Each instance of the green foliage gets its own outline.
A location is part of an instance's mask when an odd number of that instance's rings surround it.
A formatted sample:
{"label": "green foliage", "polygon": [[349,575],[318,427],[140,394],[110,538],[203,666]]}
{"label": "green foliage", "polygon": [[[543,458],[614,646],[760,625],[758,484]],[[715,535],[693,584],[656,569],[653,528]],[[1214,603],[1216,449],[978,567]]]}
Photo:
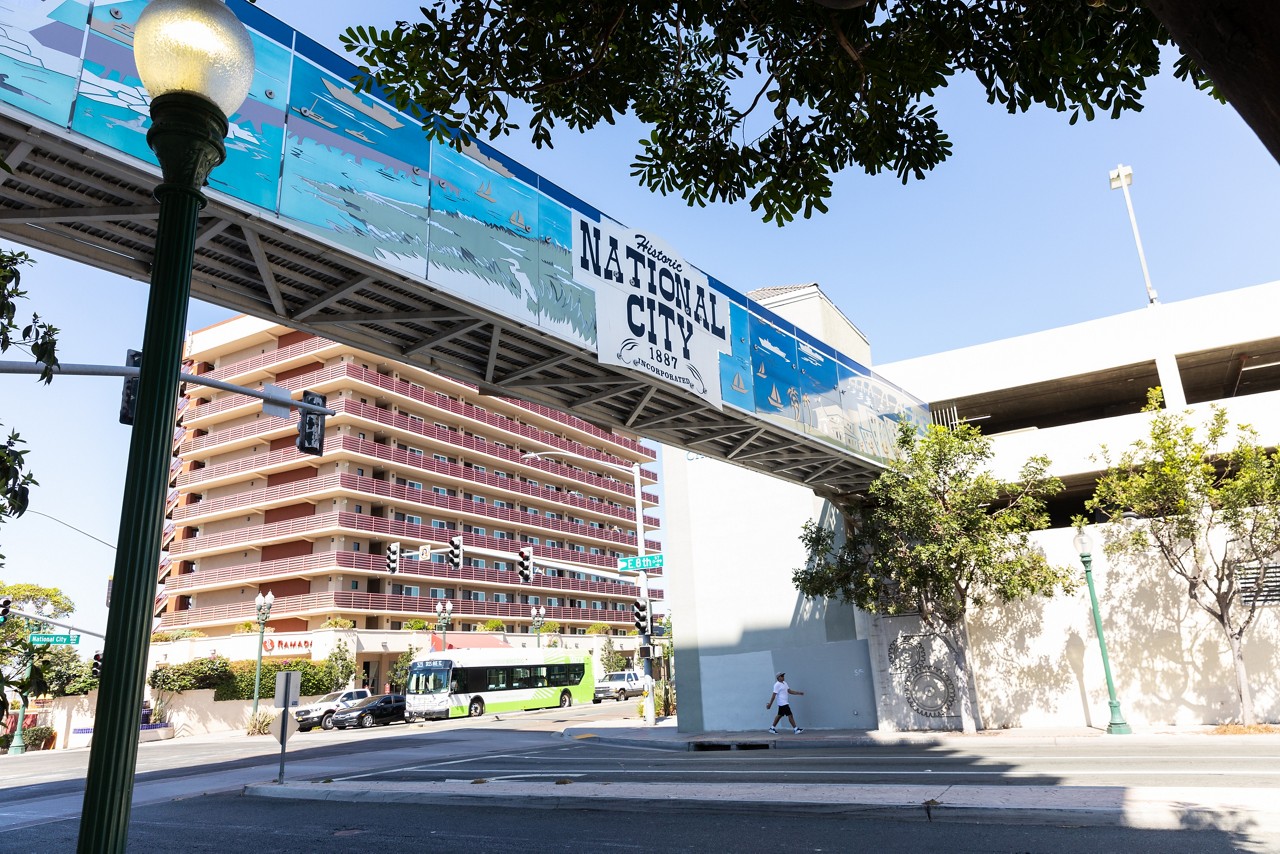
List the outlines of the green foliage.
{"label": "green foliage", "polygon": [[355,621],[338,617],[330,617],[321,626],[322,629],[336,629],[347,630],[355,628]]}
{"label": "green foliage", "polygon": [[427,630],[427,624],[425,620],[416,618],[404,622],[402,625],[402,630],[419,631]]}
{"label": "green foliage", "polygon": [[609,635],[612,629],[607,624],[601,623],[595,623],[586,628],[586,635]]}
{"label": "green foliage", "polygon": [[942,632],[961,624],[969,606],[981,607],[991,600],[1008,601],[1031,595],[1052,595],[1057,588],[1072,589],[1072,570],[1050,566],[1042,552],[1030,545],[1027,532],[1047,526],[1044,498],[1060,492],[1062,483],[1047,475],[1048,459],[1033,457],[1022,469],[1019,483],[1004,483],[991,476],[984,467],[991,455],[989,440],[968,424],[950,430],[933,424],[920,438],[904,423],[898,438],[899,457],[871,485],[866,500],[845,508],[845,541],[837,547],[835,532],[812,521],[805,525],[802,536],[810,560],[807,566],[794,572],[793,580],[803,595],[841,598],[871,612],[892,615],[918,612],[925,625]]}
{"label": "green foliage", "polygon": [[[21,287],[21,267],[33,262],[25,252],[11,252],[0,248],[0,353],[5,353],[12,347],[25,350],[34,360],[45,364],[39,379],[46,384],[52,381],[54,368],[58,363],[56,349],[59,330],[33,314],[30,323],[21,326],[17,318],[17,303],[28,295]],[[39,485],[30,472],[25,470],[27,450],[18,447],[25,443],[15,430],[0,447],[0,523],[24,514],[29,506],[31,486]],[[4,567],[4,555],[0,553],[0,568]]]}
{"label": "green foliage", "polygon": [[212,656],[208,658],[195,659],[181,664],[157,666],[148,676],[148,685],[156,690],[172,693],[202,689],[217,689],[231,678],[231,662],[223,656]]}
{"label": "green foliage", "polygon": [[490,632],[500,632],[505,631],[505,624],[502,619],[496,618],[487,619],[482,625],[480,630]]}
{"label": "green foliage", "polygon": [[251,736],[260,735],[266,735],[270,733],[272,723],[276,720],[278,713],[274,711],[260,710],[255,714],[251,714],[246,729],[246,734]]}
{"label": "green foliage", "polygon": [[541,630],[542,634],[557,634],[561,632],[561,622],[554,620],[545,620],[542,625]]}
{"label": "green foliage", "polygon": [[[1100,453],[1109,470],[1100,478],[1088,508],[1120,523],[1108,536],[1104,547],[1110,557],[1137,559],[1156,556],[1186,589],[1189,598],[1221,625],[1231,650],[1242,719],[1247,726],[1256,722],[1242,652],[1243,639],[1258,615],[1257,595],[1280,570],[1274,566],[1280,548],[1280,454],[1260,446],[1256,431],[1246,425],[1229,426],[1224,409],[1214,406],[1205,424],[1197,426],[1187,414],[1164,411],[1161,389],[1152,389],[1145,410],[1152,417],[1147,438],[1137,441],[1113,461],[1107,448]],[[1234,431],[1234,447],[1223,449]]]}
{"label": "green foliage", "polygon": [[408,675],[410,667],[418,650],[411,645],[405,652],[399,655],[396,661],[391,667],[388,674],[388,679],[392,686],[392,690],[396,692],[402,692],[407,684]]}
{"label": "green foliage", "polygon": [[800,536],[808,554],[808,564],[792,573],[795,586],[805,595],[838,598],[874,613],[893,615],[918,613],[921,621],[950,647],[967,690],[961,694],[960,718],[965,732],[976,728],[976,713],[972,703],[973,675],[967,663],[964,622],[968,608],[1073,589],[1072,570],[1051,566],[1041,550],[1030,545],[1028,532],[1048,525],[1044,498],[1061,491],[1062,483],[1047,475],[1048,458],[1034,457],[1023,466],[1018,484],[1001,482],[987,471],[991,442],[966,423],[951,430],[932,424],[922,437],[904,422],[897,438],[898,456],[872,484],[866,497],[844,508],[844,541],[838,545],[835,530],[810,520]]}
{"label": "green foliage", "polygon": [[232,634],[256,634],[259,629],[258,624],[253,621],[245,621],[235,625],[232,630]]}
{"label": "green foliage", "polygon": [[[459,148],[471,138],[495,139],[527,126],[533,144],[550,146],[557,123],[581,132],[631,114],[649,129],[632,164],[632,175],[651,191],[680,194],[690,206],[745,200],[780,227],[801,213],[826,212],[834,174],[854,165],[869,174],[892,171],[903,182],[919,179],[951,155],[952,144],[931,101],[953,76],[970,71],[984,88],[988,101],[1016,114],[1037,105],[1069,114],[1071,121],[1140,110],[1145,81],[1159,72],[1161,47],[1171,40],[1156,16],[1142,3],[961,3],[939,0],[835,8],[835,2],[778,3],[764,0],[709,4],[685,0],[645,4],[610,2],[571,5],[545,0],[511,3],[459,0],[425,6],[390,29],[350,27],[340,39],[398,108],[422,119],[428,136]],[[1212,84],[1186,55],[1178,59],[1174,73],[1205,89]],[[509,112],[512,99],[530,105],[529,114]]]}
{"label": "green foliage", "polygon": [[49,694],[55,697],[83,695],[97,687],[98,680],[93,677],[91,662],[80,657],[76,649],[69,645],[51,645],[43,670]]}
{"label": "green foliage", "polygon": [[[74,612],[74,603],[58,588],[25,583],[7,584],[0,580],[0,596],[12,598],[12,608],[27,613],[40,614],[56,620]],[[0,667],[13,675],[22,648],[20,642],[26,639],[31,632],[43,631],[50,627],[46,624],[13,615],[0,626]]]}
{"label": "green foliage", "polygon": [[338,641],[324,663],[330,674],[330,685],[322,690],[327,691],[335,690],[349,684],[353,677],[356,669],[356,665],[345,642]]}
{"label": "green foliage", "polygon": [[601,646],[600,653],[601,665],[606,673],[624,671],[627,665],[625,656],[615,648],[613,641],[611,637],[607,637]]}
{"label": "green foliage", "polygon": [[191,638],[199,638],[206,637],[205,633],[195,629],[180,628],[172,631],[160,631],[154,632],[151,636],[151,643],[156,643],[169,642]]}
{"label": "green foliage", "polygon": [[[23,741],[29,751],[48,749],[52,746],[56,734],[54,728],[49,726],[32,726],[23,728]],[[0,748],[8,749],[11,745],[15,733],[0,734]]]}

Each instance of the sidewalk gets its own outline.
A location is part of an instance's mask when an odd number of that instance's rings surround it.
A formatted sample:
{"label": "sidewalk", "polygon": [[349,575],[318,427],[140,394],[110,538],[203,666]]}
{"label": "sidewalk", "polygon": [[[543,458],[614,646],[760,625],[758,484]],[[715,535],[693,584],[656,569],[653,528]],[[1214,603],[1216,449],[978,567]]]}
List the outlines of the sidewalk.
{"label": "sidewalk", "polygon": [[[360,780],[317,783],[258,784],[245,787],[247,796],[362,802],[435,804],[552,809],[562,808],[647,812],[654,809],[719,810],[770,814],[841,813],[926,821],[992,821],[1004,823],[1061,823],[1153,829],[1208,827],[1280,833],[1280,797],[1275,789],[1084,786],[1001,786],[735,783],[687,783],[675,788],[665,783],[619,783],[476,781],[385,783]],[[965,735],[954,733],[888,733],[853,730],[809,730],[801,734],[737,733],[680,734],[673,718],[648,727],[633,719],[564,728],[562,738],[660,750],[816,749],[865,745],[934,744],[963,749],[991,741],[1058,745],[1109,737],[1096,729],[1008,730]],[[1175,728],[1124,736],[1125,743],[1205,738],[1209,727]],[[1228,739],[1270,740],[1265,736],[1213,736]]]}

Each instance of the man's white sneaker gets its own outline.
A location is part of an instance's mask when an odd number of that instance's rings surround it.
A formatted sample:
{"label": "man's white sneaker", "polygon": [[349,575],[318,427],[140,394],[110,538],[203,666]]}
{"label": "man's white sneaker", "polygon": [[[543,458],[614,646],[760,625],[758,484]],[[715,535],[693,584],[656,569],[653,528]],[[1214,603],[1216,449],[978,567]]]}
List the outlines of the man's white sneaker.
{"label": "man's white sneaker", "polygon": [[796,727],[794,731],[795,734],[800,734],[804,731],[803,728]]}
{"label": "man's white sneaker", "polygon": [[771,726],[772,727],[769,727],[768,731],[773,734],[777,734],[777,731],[775,727]]}

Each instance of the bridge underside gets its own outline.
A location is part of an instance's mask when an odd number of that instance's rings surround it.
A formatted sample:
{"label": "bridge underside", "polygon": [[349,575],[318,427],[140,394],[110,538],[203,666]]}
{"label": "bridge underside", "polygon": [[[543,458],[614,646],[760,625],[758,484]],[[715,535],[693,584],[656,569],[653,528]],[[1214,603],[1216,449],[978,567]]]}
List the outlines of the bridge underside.
{"label": "bridge underside", "polygon": [[[730,462],[806,486],[827,497],[861,491],[880,470],[875,463],[854,456],[819,439],[799,435],[732,409],[720,411],[695,398],[621,368],[598,364],[595,354],[469,305],[417,281],[215,198],[202,213],[194,263],[193,294],[201,300],[330,338],[477,385],[482,393],[523,398],[565,411],[609,429],[624,428],[669,445]],[[142,164],[129,163],[6,116],[0,116],[0,153],[14,174],[0,174],[0,232],[18,242],[144,282],[149,280],[159,209],[151,194],[159,175]]]}

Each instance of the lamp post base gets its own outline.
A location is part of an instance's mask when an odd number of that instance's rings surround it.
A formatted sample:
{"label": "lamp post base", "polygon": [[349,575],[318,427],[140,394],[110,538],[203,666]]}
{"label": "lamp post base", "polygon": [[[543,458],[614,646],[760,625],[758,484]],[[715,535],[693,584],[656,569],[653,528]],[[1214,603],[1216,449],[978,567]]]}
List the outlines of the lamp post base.
{"label": "lamp post base", "polygon": [[1112,699],[1109,703],[1111,711],[1111,719],[1106,729],[1107,734],[1132,734],[1132,730],[1124,719],[1120,710],[1120,705],[1118,701]]}

